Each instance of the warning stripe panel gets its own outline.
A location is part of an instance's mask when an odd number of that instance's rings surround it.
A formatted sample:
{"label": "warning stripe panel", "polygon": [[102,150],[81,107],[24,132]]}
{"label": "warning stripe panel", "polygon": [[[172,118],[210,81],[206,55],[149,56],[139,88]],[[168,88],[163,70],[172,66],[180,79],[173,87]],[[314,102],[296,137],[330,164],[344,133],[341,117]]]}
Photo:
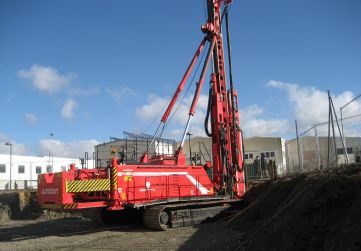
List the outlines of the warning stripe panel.
{"label": "warning stripe panel", "polygon": [[41,208],[54,210],[58,209],[62,209],[63,207],[63,205],[51,204],[43,204],[42,203]]}
{"label": "warning stripe panel", "polygon": [[54,210],[67,209],[76,209],[78,205],[79,204],[75,203],[73,204],[67,204],[63,205],[55,204],[43,204],[42,203],[41,208],[46,209]]}
{"label": "warning stripe panel", "polygon": [[66,193],[82,192],[86,192],[105,191],[109,191],[110,189],[110,180],[108,179],[95,179],[91,180],[80,180],[66,181]]}
{"label": "warning stripe panel", "polygon": [[118,173],[117,168],[113,168],[112,173],[112,190],[116,190],[117,188],[117,183]]}
{"label": "warning stripe panel", "polygon": [[66,209],[76,209],[77,208],[77,204],[76,203],[74,204],[67,204],[63,205],[63,208]]}

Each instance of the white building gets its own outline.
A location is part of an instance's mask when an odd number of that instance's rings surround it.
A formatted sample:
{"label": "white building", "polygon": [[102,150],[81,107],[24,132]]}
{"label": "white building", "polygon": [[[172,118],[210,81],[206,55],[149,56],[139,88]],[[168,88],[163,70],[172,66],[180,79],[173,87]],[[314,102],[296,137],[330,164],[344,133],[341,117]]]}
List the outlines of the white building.
{"label": "white building", "polygon": [[280,137],[253,137],[244,139],[245,159],[245,164],[252,164],[257,156],[260,160],[263,155],[267,162],[272,161],[275,163],[277,170],[277,175],[281,176],[286,174],[286,155],[285,140]]}
{"label": "white building", "polygon": [[[12,188],[24,189],[25,188],[37,188],[37,178],[38,174],[64,171],[69,169],[70,164],[74,163],[77,168],[82,168],[81,161],[77,159],[54,157],[45,156],[43,157],[28,156],[16,155],[12,155],[11,158],[12,158],[11,165],[12,165],[11,172]],[[9,189],[10,187],[10,154],[0,154],[0,190]],[[94,161],[91,160],[87,161],[87,168],[93,168],[93,162]]]}

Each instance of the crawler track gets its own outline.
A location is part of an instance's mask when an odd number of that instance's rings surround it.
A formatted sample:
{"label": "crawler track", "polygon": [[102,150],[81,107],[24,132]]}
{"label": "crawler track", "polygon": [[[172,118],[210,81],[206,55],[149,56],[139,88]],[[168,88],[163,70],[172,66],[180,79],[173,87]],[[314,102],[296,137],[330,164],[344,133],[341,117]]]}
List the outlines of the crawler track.
{"label": "crawler track", "polygon": [[161,214],[166,207],[167,206],[162,205],[161,206],[157,206],[146,209],[143,216],[143,222],[146,227],[150,229],[161,230],[167,230],[169,227],[165,224],[161,223],[161,222],[160,218]]}
{"label": "crawler track", "polygon": [[231,206],[232,202],[233,203],[239,202],[239,200],[231,199],[225,200],[208,201],[200,202],[193,202],[176,204],[160,205],[149,207],[145,209],[143,217],[143,222],[146,227],[150,229],[159,230],[167,230],[170,228],[179,227],[198,224],[202,221],[209,217],[212,217]]}

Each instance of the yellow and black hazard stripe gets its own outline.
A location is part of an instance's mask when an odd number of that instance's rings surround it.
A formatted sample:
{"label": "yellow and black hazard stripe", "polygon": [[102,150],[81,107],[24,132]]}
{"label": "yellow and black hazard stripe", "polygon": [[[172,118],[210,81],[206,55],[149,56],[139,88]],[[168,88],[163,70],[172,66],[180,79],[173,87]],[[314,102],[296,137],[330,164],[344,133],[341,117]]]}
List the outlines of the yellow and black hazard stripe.
{"label": "yellow and black hazard stripe", "polygon": [[94,179],[90,180],[80,180],[66,181],[66,193],[82,192],[86,192],[105,191],[109,191],[110,189],[110,180],[108,179]]}
{"label": "yellow and black hazard stripe", "polygon": [[41,204],[41,208],[46,209],[54,210],[58,210],[63,208],[63,205],[51,204]]}
{"label": "yellow and black hazard stripe", "polygon": [[63,205],[63,208],[66,209],[76,209],[78,205],[79,204],[76,203],[72,204],[67,204]]}
{"label": "yellow and black hazard stripe", "polygon": [[112,178],[111,176],[112,182],[112,190],[117,190],[117,184],[118,172],[116,167],[113,167],[112,172]]}
{"label": "yellow and black hazard stripe", "polygon": [[66,209],[68,210],[72,209],[76,209],[78,205],[79,204],[75,203],[73,204],[67,204],[63,205],[53,204],[43,204],[42,203],[41,208],[45,209],[56,210]]}

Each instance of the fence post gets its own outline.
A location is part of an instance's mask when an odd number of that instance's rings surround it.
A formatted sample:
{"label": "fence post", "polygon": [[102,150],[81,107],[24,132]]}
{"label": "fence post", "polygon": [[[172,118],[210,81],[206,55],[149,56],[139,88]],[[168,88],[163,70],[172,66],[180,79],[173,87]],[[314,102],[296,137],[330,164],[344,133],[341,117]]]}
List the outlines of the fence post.
{"label": "fence post", "polygon": [[345,146],[346,146],[345,137],[344,136],[344,132],[343,117],[343,107],[340,107],[340,112],[341,124],[342,136],[341,137],[343,138]]}
{"label": "fence post", "polygon": [[298,127],[297,120],[295,120],[296,135],[297,141],[297,149],[298,153],[299,167],[300,171],[302,170],[301,165],[301,160],[300,151],[299,140]]}
{"label": "fence post", "polygon": [[286,160],[286,175],[289,175],[291,172],[291,166],[290,166],[291,164],[289,158],[289,153],[288,144],[286,140],[285,144],[285,148]]}
{"label": "fence post", "polygon": [[[336,123],[340,136],[341,141],[344,151],[344,155],[346,159],[346,163],[349,164],[349,159],[347,153],[346,145],[345,145],[343,136],[342,135],[338,121],[337,115],[333,104],[332,98],[330,98],[330,101],[331,105],[335,118]],[[337,155],[337,152],[336,153]]]}
{"label": "fence post", "polygon": [[328,158],[327,165],[329,169],[330,165],[330,141],[331,125],[332,127],[333,141],[335,157],[336,163],[337,161],[337,147],[335,137],[334,124],[333,117],[333,113],[331,105],[331,98],[329,90],[327,90],[329,107],[329,114],[328,119],[329,117],[328,124]]}
{"label": "fence post", "polygon": [[319,141],[317,129],[317,125],[314,125],[315,138],[316,154],[318,165],[318,169],[322,168],[321,167],[320,149],[319,145]]}

